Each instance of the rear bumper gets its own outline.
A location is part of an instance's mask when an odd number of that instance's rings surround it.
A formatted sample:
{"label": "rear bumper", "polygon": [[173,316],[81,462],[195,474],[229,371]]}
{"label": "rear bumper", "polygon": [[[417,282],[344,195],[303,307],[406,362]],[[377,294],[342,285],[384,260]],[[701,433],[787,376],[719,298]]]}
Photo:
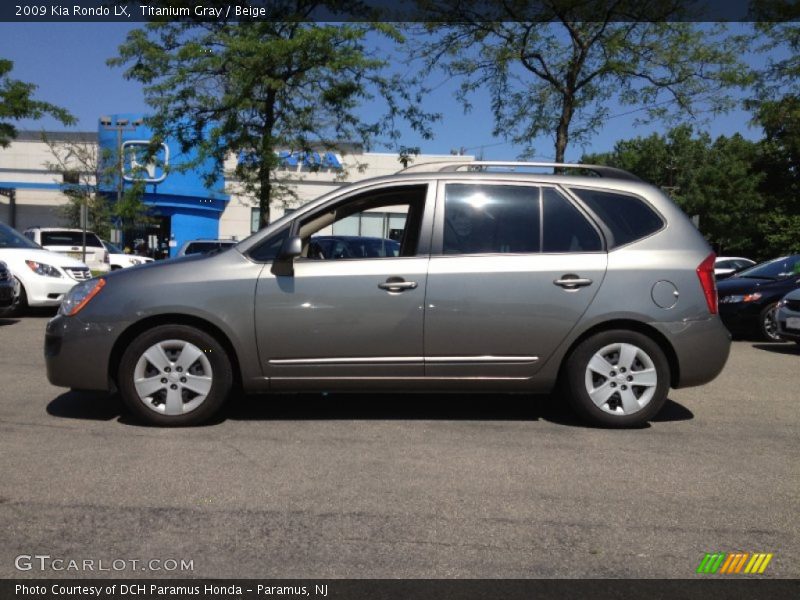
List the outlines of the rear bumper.
{"label": "rear bumper", "polygon": [[114,387],[109,376],[109,361],[114,344],[119,335],[125,329],[125,324],[104,324],[102,327],[96,324],[87,324],[74,317],[58,315],[48,322],[45,334],[44,353],[48,379],[52,385],[84,390],[110,390]]}
{"label": "rear bumper", "polygon": [[678,363],[678,377],[673,382],[673,387],[686,387],[702,385],[712,381],[720,374],[726,363],[730,352],[731,336],[719,317],[713,316],[707,319],[662,324],[658,326],[666,335],[667,339],[671,341]]}

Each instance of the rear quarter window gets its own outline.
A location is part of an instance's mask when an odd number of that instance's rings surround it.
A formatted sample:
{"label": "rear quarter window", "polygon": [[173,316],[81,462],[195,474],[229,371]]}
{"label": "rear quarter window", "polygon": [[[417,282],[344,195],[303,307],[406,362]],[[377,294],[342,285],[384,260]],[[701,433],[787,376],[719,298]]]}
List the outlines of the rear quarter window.
{"label": "rear quarter window", "polygon": [[570,188],[571,192],[577,196],[601,219],[613,236],[613,240],[609,240],[609,248],[621,246],[646,237],[659,230],[664,226],[664,220],[643,200],[635,196],[612,191],[577,188]]}

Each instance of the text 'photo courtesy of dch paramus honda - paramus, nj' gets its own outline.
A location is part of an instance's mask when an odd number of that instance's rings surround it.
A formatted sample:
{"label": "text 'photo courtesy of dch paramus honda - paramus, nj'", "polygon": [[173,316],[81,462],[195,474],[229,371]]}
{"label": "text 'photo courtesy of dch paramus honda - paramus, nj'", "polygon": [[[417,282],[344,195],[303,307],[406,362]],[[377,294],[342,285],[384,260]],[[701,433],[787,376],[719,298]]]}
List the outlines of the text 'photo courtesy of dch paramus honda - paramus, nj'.
{"label": "text 'photo courtesy of dch paramus honda - paramus, nj'", "polygon": [[[74,286],[47,327],[45,346],[48,378],[55,385],[84,390],[118,390],[129,409],[144,421],[160,425],[202,424],[218,411],[234,388],[249,392],[355,391],[360,392],[472,392],[547,393],[554,391],[588,422],[609,427],[637,426],[653,418],[664,405],[669,389],[706,384],[720,373],[729,355],[730,337],[718,315],[713,252],[693,224],[662,191],[623,171],[606,167],[530,163],[445,162],[415,165],[394,175],[357,182],[319,198],[228,249],[115,271]],[[399,249],[370,255],[326,255],[321,240],[336,221],[388,207],[405,218],[394,234]]]}

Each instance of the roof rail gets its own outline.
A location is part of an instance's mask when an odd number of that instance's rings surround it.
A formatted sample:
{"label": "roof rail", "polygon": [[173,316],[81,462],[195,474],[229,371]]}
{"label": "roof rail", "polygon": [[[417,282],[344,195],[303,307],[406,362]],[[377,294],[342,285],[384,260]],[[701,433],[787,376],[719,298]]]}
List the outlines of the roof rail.
{"label": "roof rail", "polygon": [[465,168],[472,170],[483,170],[491,168],[505,168],[514,170],[520,168],[558,168],[582,170],[589,171],[600,177],[606,177],[634,181],[642,181],[639,177],[625,170],[613,167],[598,165],[567,163],[533,162],[517,161],[436,161],[438,162],[423,163],[411,166],[400,171],[399,173],[422,172],[455,172]]}

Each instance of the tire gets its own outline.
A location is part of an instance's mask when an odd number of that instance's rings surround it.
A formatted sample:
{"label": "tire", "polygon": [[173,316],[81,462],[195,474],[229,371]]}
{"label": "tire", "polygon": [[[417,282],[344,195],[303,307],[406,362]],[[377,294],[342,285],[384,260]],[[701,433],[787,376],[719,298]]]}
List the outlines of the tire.
{"label": "tire", "polygon": [[124,402],[136,416],[149,423],[162,426],[179,426],[196,425],[207,421],[222,407],[230,392],[233,380],[231,362],[224,348],[214,337],[199,329],[183,325],[162,325],[142,333],[131,343],[122,356],[118,372],[118,387]]}
{"label": "tire", "polygon": [[568,357],[565,366],[563,383],[572,407],[579,416],[592,424],[617,428],[641,426],[654,417],[662,408],[669,392],[670,372],[669,364],[660,346],[650,338],[637,332],[626,330],[611,330],[598,333],[581,342]]}
{"label": "tire", "polygon": [[772,303],[764,308],[759,315],[759,333],[762,340],[770,342],[783,342],[785,341],[778,336],[778,331],[777,322],[775,318],[777,310],[777,303]]}

